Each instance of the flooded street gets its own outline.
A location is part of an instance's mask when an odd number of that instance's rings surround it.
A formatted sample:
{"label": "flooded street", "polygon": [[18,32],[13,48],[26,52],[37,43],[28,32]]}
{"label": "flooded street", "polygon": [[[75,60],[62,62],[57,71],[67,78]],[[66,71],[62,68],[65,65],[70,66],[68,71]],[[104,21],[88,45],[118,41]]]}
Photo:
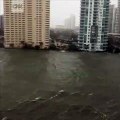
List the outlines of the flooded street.
{"label": "flooded street", "polygon": [[[119,120],[120,118],[120,59],[120,54],[96,53],[87,53],[73,52],[69,52],[61,53],[63,52],[50,51],[14,50],[8,50],[0,49],[0,110],[6,110],[14,107],[25,101],[28,101],[41,98],[45,99],[49,99],[53,96],[57,95],[61,90],[63,94],[57,99],[57,106],[59,102],[65,107],[64,104],[75,105],[87,106],[91,106],[94,108],[99,110],[109,116],[110,120]],[[87,120],[93,120],[92,118]],[[66,120],[71,120],[69,119],[63,119]],[[47,120],[46,118],[42,120]],[[95,119],[98,120],[100,119]]]}

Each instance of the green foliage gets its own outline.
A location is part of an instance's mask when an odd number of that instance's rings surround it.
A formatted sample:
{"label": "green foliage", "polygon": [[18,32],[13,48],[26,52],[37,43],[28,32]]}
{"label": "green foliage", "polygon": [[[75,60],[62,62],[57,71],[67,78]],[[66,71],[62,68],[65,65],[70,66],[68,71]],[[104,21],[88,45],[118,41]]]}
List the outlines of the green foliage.
{"label": "green foliage", "polygon": [[57,29],[51,29],[50,31],[50,35],[51,39],[62,39],[60,38],[71,40],[76,40],[78,36],[77,33],[76,34],[73,30],[65,29],[61,29],[57,30],[59,29],[55,30]]}

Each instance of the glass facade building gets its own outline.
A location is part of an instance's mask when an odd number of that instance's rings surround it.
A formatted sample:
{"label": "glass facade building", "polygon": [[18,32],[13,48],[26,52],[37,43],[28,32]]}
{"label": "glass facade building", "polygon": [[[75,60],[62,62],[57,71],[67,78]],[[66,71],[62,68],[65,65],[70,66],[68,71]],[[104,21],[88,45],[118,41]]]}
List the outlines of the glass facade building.
{"label": "glass facade building", "polygon": [[107,45],[108,37],[107,38],[108,30],[109,13],[109,6],[110,0],[81,0],[81,4],[80,21],[80,25],[79,42],[79,46],[81,50],[90,51],[105,51],[107,49]]}

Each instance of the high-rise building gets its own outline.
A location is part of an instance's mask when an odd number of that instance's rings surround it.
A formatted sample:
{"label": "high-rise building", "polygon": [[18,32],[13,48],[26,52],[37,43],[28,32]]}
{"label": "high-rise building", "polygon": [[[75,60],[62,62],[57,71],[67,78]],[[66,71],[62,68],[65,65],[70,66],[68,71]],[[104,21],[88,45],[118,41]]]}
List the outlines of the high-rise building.
{"label": "high-rise building", "polygon": [[115,29],[116,19],[117,7],[116,9],[115,5],[110,5],[109,12],[109,33],[115,33]]}
{"label": "high-rise building", "polygon": [[74,29],[75,27],[75,15],[71,15],[69,18],[65,19],[65,28],[68,29]]}
{"label": "high-rise building", "polygon": [[79,39],[79,43],[78,41],[81,50],[92,51],[105,51],[107,48],[107,44],[108,38],[107,33],[108,35],[108,29],[109,13],[109,4],[110,0],[81,0],[81,6],[80,23],[80,28]]}
{"label": "high-rise building", "polygon": [[4,27],[4,22],[3,15],[0,15],[0,29],[3,29]]}
{"label": "high-rise building", "polygon": [[118,0],[118,33],[120,33],[120,0]]}
{"label": "high-rise building", "polygon": [[120,0],[118,0],[118,7],[116,11],[116,15],[115,28],[115,33],[120,33]]}
{"label": "high-rise building", "polygon": [[115,19],[115,33],[119,33],[119,19],[118,8],[116,8]]}
{"label": "high-rise building", "polygon": [[4,0],[4,24],[5,30],[4,28],[5,36],[5,44],[4,42],[5,47],[9,48],[10,47],[19,47],[24,43],[32,45],[33,47],[38,46],[39,46],[42,48],[48,48],[49,46],[49,35],[50,17],[50,0]]}
{"label": "high-rise building", "polygon": [[71,29],[75,29],[75,15],[71,15],[70,18],[71,25]]}
{"label": "high-rise building", "polygon": [[70,18],[66,18],[64,22],[65,29],[70,29],[71,28],[70,25]]}

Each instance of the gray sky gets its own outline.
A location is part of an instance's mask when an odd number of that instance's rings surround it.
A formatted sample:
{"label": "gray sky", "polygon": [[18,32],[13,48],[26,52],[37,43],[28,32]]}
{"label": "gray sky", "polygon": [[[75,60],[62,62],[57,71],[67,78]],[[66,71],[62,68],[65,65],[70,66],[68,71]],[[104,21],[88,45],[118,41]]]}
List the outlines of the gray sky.
{"label": "gray sky", "polygon": [[[79,19],[80,13],[79,15],[80,7],[80,0],[51,0],[51,26],[60,25],[64,24],[65,17],[66,18],[70,16],[70,14],[75,14],[76,18],[76,25],[80,24],[79,23]],[[3,14],[3,0],[0,0],[0,14]],[[117,4],[117,0],[111,0],[112,5],[113,4]]]}

